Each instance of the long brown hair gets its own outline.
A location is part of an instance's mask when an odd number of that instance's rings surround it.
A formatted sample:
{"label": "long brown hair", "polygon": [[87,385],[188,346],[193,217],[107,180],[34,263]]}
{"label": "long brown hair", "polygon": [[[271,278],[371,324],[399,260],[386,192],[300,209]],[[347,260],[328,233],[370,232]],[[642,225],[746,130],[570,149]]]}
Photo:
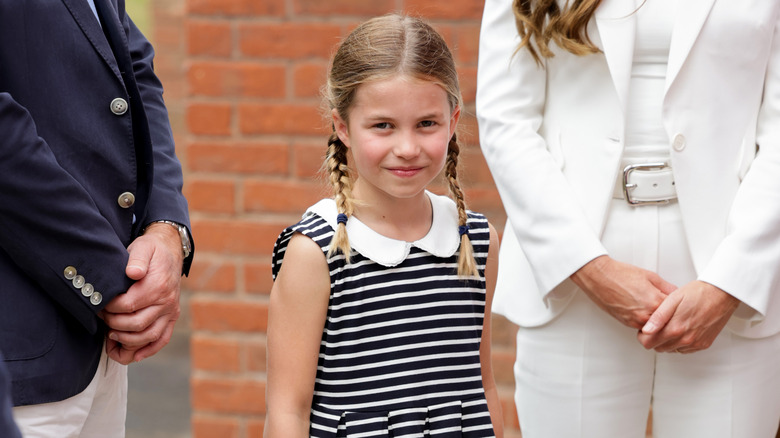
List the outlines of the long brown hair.
{"label": "long brown hair", "polygon": [[527,48],[537,63],[541,64],[543,60],[553,56],[550,46],[551,41],[563,49],[577,55],[584,55],[600,52],[591,40],[587,31],[588,24],[602,0],[579,0],[565,1],[562,9],[557,0],[513,0],[513,9],[517,28],[521,41],[517,49]]}
{"label": "long brown hair", "polygon": [[[453,57],[443,38],[428,24],[417,18],[393,14],[370,19],[358,26],[341,43],[332,60],[326,85],[323,92],[329,110],[335,109],[343,120],[349,124],[348,116],[358,87],[366,82],[380,80],[401,74],[433,82],[441,86],[447,94],[451,112],[462,106],[462,99]],[[356,203],[352,195],[353,177],[347,162],[347,147],[338,137],[334,129],[328,141],[328,151],[325,164],[338,212],[348,217],[353,214]],[[454,133],[448,144],[448,152],[444,170],[450,193],[458,208],[459,226],[465,226],[468,218],[464,198],[457,175],[459,146]],[[462,235],[458,271],[458,275],[477,275],[477,270],[472,246],[467,233]],[[341,251],[349,261],[351,251],[344,221],[339,221],[328,255]]]}

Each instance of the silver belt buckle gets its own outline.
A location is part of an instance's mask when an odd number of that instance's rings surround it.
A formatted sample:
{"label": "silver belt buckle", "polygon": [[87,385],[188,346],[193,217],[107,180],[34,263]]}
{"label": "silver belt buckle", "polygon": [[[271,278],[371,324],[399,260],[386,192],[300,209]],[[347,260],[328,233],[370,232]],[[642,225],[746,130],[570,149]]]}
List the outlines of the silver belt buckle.
{"label": "silver belt buckle", "polygon": [[661,170],[670,166],[664,162],[659,162],[657,163],[650,163],[634,164],[626,166],[623,171],[622,183],[622,188],[625,200],[631,205],[665,204],[669,203],[670,199],[650,200],[636,200],[632,198],[630,189],[634,189],[637,185],[633,183],[629,183],[629,177],[632,172],[639,170]]}

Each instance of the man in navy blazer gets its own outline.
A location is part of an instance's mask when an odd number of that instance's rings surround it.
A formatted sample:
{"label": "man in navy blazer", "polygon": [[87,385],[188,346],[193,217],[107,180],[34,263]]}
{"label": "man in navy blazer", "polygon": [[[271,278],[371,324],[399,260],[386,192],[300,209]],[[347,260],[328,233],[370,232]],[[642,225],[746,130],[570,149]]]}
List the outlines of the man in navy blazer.
{"label": "man in navy blazer", "polygon": [[[121,0],[0,0],[0,303],[0,347],[12,379],[13,412],[23,433],[33,430],[26,419],[33,416],[38,423],[58,423],[30,407],[64,412],[61,405],[82,396],[91,398],[89,412],[108,404],[99,395],[126,384],[126,364],[153,355],[169,341],[179,311],[179,287],[182,273],[187,274],[193,256],[187,205],[182,193],[182,169],[176,157],[161,85],[153,71],[153,49],[126,14]],[[123,436],[125,395],[118,388],[119,432],[104,427],[99,436]],[[78,425],[75,432],[40,432],[40,436],[90,435]],[[116,379],[107,384],[101,380],[116,368]]]}

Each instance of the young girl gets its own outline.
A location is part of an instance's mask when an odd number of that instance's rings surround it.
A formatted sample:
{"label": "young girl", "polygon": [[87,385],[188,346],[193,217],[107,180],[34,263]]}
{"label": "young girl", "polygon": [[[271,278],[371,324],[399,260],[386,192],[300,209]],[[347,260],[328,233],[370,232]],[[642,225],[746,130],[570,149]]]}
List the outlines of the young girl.
{"label": "young girl", "polygon": [[[495,231],[482,215],[467,212],[456,171],[459,146],[454,135],[462,104],[453,58],[442,38],[428,25],[417,19],[393,15],[369,20],[354,30],[342,43],[333,60],[326,91],[334,128],[329,143],[326,166],[335,195],[309,208],[301,222],[283,231],[275,245],[268,336],[268,369],[266,437],[408,436],[487,437],[501,434],[501,416],[490,360],[490,307],[495,278],[498,243]],[[425,190],[444,168],[453,200]],[[354,161],[348,168],[347,155]]]}

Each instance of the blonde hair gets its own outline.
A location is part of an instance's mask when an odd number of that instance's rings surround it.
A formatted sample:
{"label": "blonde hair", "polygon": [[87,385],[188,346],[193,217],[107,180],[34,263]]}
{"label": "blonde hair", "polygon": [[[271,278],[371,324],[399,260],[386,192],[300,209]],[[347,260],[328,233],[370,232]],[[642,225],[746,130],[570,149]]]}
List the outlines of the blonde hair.
{"label": "blonde hair", "polygon": [[600,51],[591,40],[587,31],[588,24],[602,0],[579,0],[565,1],[562,9],[558,4],[558,0],[513,0],[513,10],[518,33],[521,38],[518,49],[527,48],[537,63],[541,65],[543,58],[547,59],[555,56],[549,47],[551,41],[563,49],[577,55],[583,55],[595,53]]}
{"label": "blonde hair", "polygon": [[[388,78],[398,75],[404,75],[436,83],[446,91],[451,112],[463,105],[453,57],[444,40],[430,25],[417,18],[392,14],[366,21],[353,30],[342,42],[334,55],[323,94],[329,110],[335,109],[343,120],[348,123],[349,110],[353,104],[358,87],[364,83]],[[347,162],[347,146],[338,138],[335,128],[329,139],[325,167],[333,192],[338,212],[348,217],[353,214],[356,203],[352,196],[353,178]],[[457,203],[459,227],[466,227],[468,218],[464,197],[457,175],[457,167],[460,148],[454,133],[449,142],[445,170],[451,198]],[[467,232],[461,235],[461,245],[457,274],[466,276],[478,274],[471,244]],[[351,252],[345,224],[339,220],[328,255],[340,250],[349,262]]]}

